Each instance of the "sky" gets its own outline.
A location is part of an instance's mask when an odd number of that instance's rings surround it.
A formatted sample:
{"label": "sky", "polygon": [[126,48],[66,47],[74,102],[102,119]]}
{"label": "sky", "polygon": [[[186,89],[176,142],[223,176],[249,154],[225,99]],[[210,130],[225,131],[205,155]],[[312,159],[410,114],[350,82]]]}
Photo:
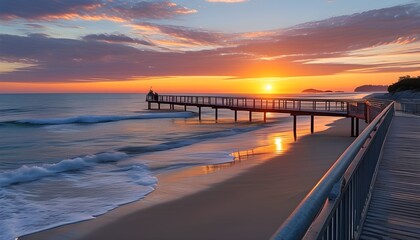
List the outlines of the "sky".
{"label": "sky", "polygon": [[325,90],[352,91],[355,87],[366,84],[387,85],[396,81],[400,75],[420,75],[420,0],[219,0],[159,0],[155,1],[121,0],[0,0],[0,93],[101,92],[147,92],[150,87],[161,93],[294,93],[309,88]]}

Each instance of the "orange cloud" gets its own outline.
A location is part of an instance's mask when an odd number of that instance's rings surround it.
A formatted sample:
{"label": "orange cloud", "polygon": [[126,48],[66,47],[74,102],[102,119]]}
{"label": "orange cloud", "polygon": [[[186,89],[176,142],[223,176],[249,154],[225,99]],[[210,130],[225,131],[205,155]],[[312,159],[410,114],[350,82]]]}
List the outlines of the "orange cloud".
{"label": "orange cloud", "polygon": [[138,19],[165,19],[172,18],[179,15],[185,15],[198,12],[194,9],[190,9],[176,4],[170,1],[151,1],[129,2],[124,3],[111,1],[97,0],[74,0],[70,1],[64,0],[57,0],[53,1],[47,0],[38,0],[35,5],[32,0],[19,0],[11,4],[7,1],[0,1],[0,20],[5,20],[22,19],[33,20],[80,19],[92,21],[105,20],[117,22],[131,21]]}

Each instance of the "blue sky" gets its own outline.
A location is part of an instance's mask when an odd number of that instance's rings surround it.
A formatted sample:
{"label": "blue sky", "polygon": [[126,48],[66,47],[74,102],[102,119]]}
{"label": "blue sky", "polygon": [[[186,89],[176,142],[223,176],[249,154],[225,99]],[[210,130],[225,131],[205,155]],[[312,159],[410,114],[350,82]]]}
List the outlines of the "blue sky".
{"label": "blue sky", "polygon": [[[136,21],[146,21],[154,23],[188,27],[212,30],[226,32],[243,32],[262,31],[286,28],[299,24],[307,22],[321,20],[332,17],[362,12],[370,10],[390,7],[415,2],[411,0],[290,0],[249,0],[241,2],[230,3],[224,2],[209,2],[205,0],[180,0],[171,2],[195,11],[194,13],[177,16],[166,19],[140,19]],[[109,22],[111,21],[81,21],[76,18],[71,20],[63,19],[58,19],[42,21],[38,21],[33,19],[21,19],[17,18],[11,21],[5,21],[0,27],[0,32],[4,33],[22,35],[32,32],[42,32],[56,36],[75,37],[88,33],[97,32],[119,32],[126,33],[130,31],[124,24]],[[35,5],[40,1],[35,0],[0,0],[1,5],[10,5],[14,1],[23,3],[21,7],[28,5]],[[35,24],[48,27],[48,29],[37,29],[24,24]],[[120,1],[121,2],[131,2],[136,3],[141,1]],[[41,1],[46,2],[45,6],[39,6],[47,8],[48,1]]]}
{"label": "blue sky", "polygon": [[389,7],[402,4],[412,3],[412,0],[334,0],[330,1],[326,0],[251,0],[238,3],[211,3],[204,1],[197,1],[186,0],[182,1],[173,1],[193,9],[198,9],[197,14],[186,16],[181,19],[173,21],[168,21],[168,23],[193,27],[199,27],[222,31],[234,32],[259,31],[268,30],[288,27],[305,22],[325,19],[331,17],[361,12],[369,10]]}

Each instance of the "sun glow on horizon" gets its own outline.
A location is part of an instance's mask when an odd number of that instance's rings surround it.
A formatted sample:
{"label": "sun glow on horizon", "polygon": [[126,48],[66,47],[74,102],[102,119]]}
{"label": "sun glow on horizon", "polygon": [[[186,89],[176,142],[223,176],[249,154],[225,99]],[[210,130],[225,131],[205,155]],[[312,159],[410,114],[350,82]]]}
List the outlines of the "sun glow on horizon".
{"label": "sun glow on horizon", "polygon": [[[314,76],[287,78],[234,78],[227,76],[176,76],[153,78],[144,78],[125,80],[79,82],[41,83],[15,82],[0,82],[0,93],[147,93],[151,85],[159,93],[173,94],[184,93],[193,93],[198,94],[202,93],[233,94],[270,94],[299,93],[306,89],[313,88],[323,90],[339,90],[349,92],[353,92],[355,87],[367,84],[377,85],[382,84],[390,84],[396,81],[401,73],[364,73],[363,74],[349,73],[324,76]],[[420,70],[409,73],[415,76],[420,75]]]}

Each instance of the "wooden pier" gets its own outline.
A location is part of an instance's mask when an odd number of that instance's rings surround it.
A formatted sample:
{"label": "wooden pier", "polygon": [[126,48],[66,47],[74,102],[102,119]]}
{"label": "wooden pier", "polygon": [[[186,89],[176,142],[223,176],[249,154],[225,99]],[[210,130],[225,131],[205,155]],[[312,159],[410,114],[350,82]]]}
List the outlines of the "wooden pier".
{"label": "wooden pier", "polygon": [[384,144],[382,157],[379,163],[376,180],[373,186],[373,191],[361,234],[360,239],[420,239],[420,136],[420,117],[406,116],[394,116],[389,132]]}
{"label": "wooden pier", "polygon": [[234,111],[234,121],[238,121],[238,111],[245,111],[249,113],[249,121],[252,121],[253,113],[255,112],[262,113],[264,122],[267,122],[267,113],[283,113],[293,115],[293,129],[296,137],[297,120],[297,116],[301,116],[305,115],[311,117],[311,133],[314,133],[314,120],[315,116],[347,117],[351,118],[351,136],[358,136],[359,132],[359,118],[368,122],[375,117],[375,113],[379,113],[381,109],[375,110],[377,106],[369,104],[363,100],[335,99],[321,99],[299,98],[260,98],[238,97],[202,96],[159,95],[159,96],[148,95],[146,99],[148,103],[148,109],[152,109],[152,104],[156,105],[156,109],[161,109],[163,104],[169,105],[169,109],[175,109],[175,106],[182,106],[186,112],[188,106],[198,107],[198,119],[202,120],[202,108],[207,107],[215,110],[215,120],[218,120],[218,109],[228,109]]}

